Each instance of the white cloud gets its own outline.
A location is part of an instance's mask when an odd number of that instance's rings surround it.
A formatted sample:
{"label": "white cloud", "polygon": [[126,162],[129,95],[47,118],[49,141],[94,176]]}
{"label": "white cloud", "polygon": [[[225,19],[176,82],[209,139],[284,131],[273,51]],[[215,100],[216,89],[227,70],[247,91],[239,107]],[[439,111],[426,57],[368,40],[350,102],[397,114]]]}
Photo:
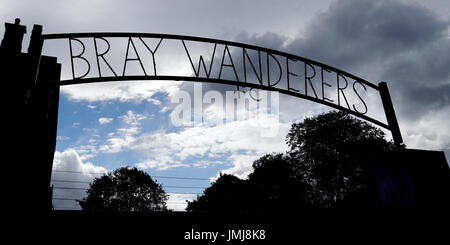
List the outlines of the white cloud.
{"label": "white cloud", "polygon": [[[210,167],[213,165],[218,165],[223,164],[226,162],[219,160],[208,159],[206,160],[198,160],[192,163],[192,166],[198,168],[205,168]],[[216,158],[220,156],[214,154],[210,153],[206,155],[208,156],[206,157],[211,158]]]}
{"label": "white cloud", "polygon": [[[239,154],[235,154],[230,157],[233,163],[233,167],[222,171],[221,172],[225,174],[229,174],[234,175],[242,179],[246,179],[248,176],[253,170],[252,165],[255,160],[262,156],[261,154],[247,155]],[[215,176],[219,178],[219,175]]]}
{"label": "white cloud", "polygon": [[162,108],[161,109],[159,112],[163,113],[169,110],[171,108],[167,106],[165,106]]}
{"label": "white cloud", "polygon": [[196,194],[181,194],[169,193],[169,198],[167,202],[167,205],[170,210],[179,211],[184,211],[187,206],[187,202],[185,201],[191,201],[196,198]]}
{"label": "white cloud", "polygon": [[146,119],[147,117],[141,114],[138,114],[130,110],[128,110],[126,115],[120,116],[118,117],[120,118],[124,121],[123,122],[129,125],[140,125],[140,121]]}
{"label": "white cloud", "polygon": [[110,123],[113,121],[113,118],[108,118],[102,117],[98,119],[99,124],[102,125]]}
{"label": "white cloud", "polygon": [[135,141],[135,135],[139,133],[141,128],[134,126],[127,128],[120,128],[116,130],[116,132],[108,134],[109,138],[107,140],[107,144],[103,145],[102,145],[98,148],[100,152],[109,153],[117,153],[123,150],[124,149],[134,141]]}
{"label": "white cloud", "polygon": [[136,135],[137,135],[141,132],[140,121],[141,121],[147,118],[147,116],[137,113],[133,111],[129,110],[126,114],[118,117],[122,120],[126,127],[119,128],[114,132],[108,134],[107,144],[102,145],[98,148],[100,152],[109,153],[117,153],[128,147],[135,139]]}
{"label": "white cloud", "polygon": [[[203,125],[187,128],[185,128],[179,132],[167,133],[163,131],[148,133],[142,135],[126,147],[136,150],[147,153],[148,160],[138,163],[139,168],[147,168],[166,169],[183,166],[192,166],[199,167],[200,161],[190,165],[185,162],[191,157],[213,157],[210,161],[217,161],[214,157],[227,157],[233,164],[232,169],[226,171],[232,172],[238,174],[242,177],[248,173],[252,163],[257,157],[268,153],[285,151],[284,137],[290,127],[290,123],[280,123],[277,119],[268,117],[264,118],[250,118],[246,120],[236,121],[227,124],[211,126]],[[263,137],[260,132],[263,128],[262,125],[279,124],[279,129],[278,133],[272,137]],[[202,161],[206,164],[212,164],[208,161]],[[247,160],[247,164],[243,163]]]}
{"label": "white cloud", "polygon": [[136,166],[143,169],[148,169],[150,168],[159,170],[164,171],[162,170],[167,170],[172,168],[185,167],[189,167],[190,165],[182,163],[179,161],[175,160],[171,157],[169,156],[165,156],[157,155],[153,157],[153,159],[146,160],[142,162],[137,163]]}
{"label": "white cloud", "polygon": [[96,102],[101,101],[109,101],[116,100],[122,102],[132,102],[139,103],[143,101],[147,101],[158,105],[162,102],[152,97],[157,93],[164,93],[171,94],[179,89],[177,88],[181,82],[171,81],[122,81],[120,82],[113,82],[97,83],[74,85],[65,86],[61,87],[61,92],[67,96],[69,100],[78,101]]}
{"label": "white cloud", "polygon": [[[107,173],[107,171],[104,167],[98,166],[88,162],[84,163],[77,152],[71,148],[62,152],[55,151],[52,176],[52,185],[54,186],[53,193],[53,197],[56,198],[53,203],[55,209],[80,209],[80,208],[75,200],[81,200],[85,196],[86,190],[82,190],[89,187],[87,183],[81,183],[69,182],[72,181],[91,182],[96,177],[98,177],[102,174]],[[73,200],[57,200],[58,198],[73,199]],[[69,189],[74,188],[76,189]]]}
{"label": "white cloud", "polygon": [[86,176],[90,178],[96,176],[90,173],[96,173],[101,172],[105,173],[108,171],[104,167],[96,166],[91,163],[83,163],[79,156],[78,152],[73,149],[69,149],[62,152],[56,151],[55,152],[53,166],[53,170],[59,170],[79,172],[84,176]]}
{"label": "white cloud", "polygon": [[59,135],[56,137],[57,141],[63,141],[70,140],[70,137],[66,136],[59,136]]}
{"label": "white cloud", "polygon": [[[122,151],[131,150],[140,155],[141,160],[136,163],[137,167],[144,169],[153,169],[164,170],[182,167],[206,168],[212,165],[232,163],[230,168],[223,171],[235,174],[243,178],[250,172],[253,161],[264,154],[285,151],[287,147],[284,143],[284,138],[290,127],[291,122],[281,122],[277,115],[264,113],[256,114],[254,110],[246,111],[241,108],[235,108],[239,120],[231,121],[226,118],[227,123],[214,123],[218,108],[211,106],[205,109],[204,122],[192,127],[186,127],[177,132],[166,133],[165,129],[141,134],[141,121],[147,118],[147,116],[131,111],[119,117],[125,125],[114,132],[108,133],[107,143],[98,147],[98,152],[109,153],[118,153]],[[246,116],[238,116],[247,112]]]}
{"label": "white cloud", "polygon": [[404,121],[401,129],[404,133],[404,140],[407,144],[408,148],[412,148],[434,150],[441,150],[450,149],[450,127],[447,125],[450,120],[450,105],[443,108],[435,111],[430,111],[424,114],[419,120],[415,121]]}
{"label": "white cloud", "polygon": [[[98,152],[97,146],[96,146],[91,143],[90,145],[85,145],[79,146],[72,149],[74,150],[79,154],[79,158],[83,161],[93,158],[97,156]],[[69,149],[65,149],[67,150],[71,149],[70,147]]]}

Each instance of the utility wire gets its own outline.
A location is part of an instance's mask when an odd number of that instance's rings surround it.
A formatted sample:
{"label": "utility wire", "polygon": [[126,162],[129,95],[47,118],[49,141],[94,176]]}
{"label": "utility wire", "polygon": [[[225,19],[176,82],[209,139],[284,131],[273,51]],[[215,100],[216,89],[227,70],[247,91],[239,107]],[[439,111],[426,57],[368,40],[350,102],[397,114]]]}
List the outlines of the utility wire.
{"label": "utility wire", "polygon": [[82,173],[89,174],[105,174],[105,172],[82,172],[78,171],[64,170],[52,170],[52,172],[62,172],[69,173],[73,173],[84,174]]}
{"label": "utility wire", "polygon": [[[62,198],[56,197],[58,198],[51,198],[54,200],[71,201],[79,201],[82,199],[68,198]],[[177,203],[175,202],[166,202],[169,203]]]}
{"label": "utility wire", "polygon": [[[207,178],[188,177],[170,176],[164,176],[154,175],[150,175],[151,177],[158,178],[175,179],[194,180],[208,180],[208,181],[216,179],[215,177]],[[62,170],[51,170],[54,172],[74,173],[81,174],[106,174],[103,172],[82,172],[78,171]]]}
{"label": "utility wire", "polygon": [[204,189],[209,187],[205,187],[199,186],[201,187],[195,186],[166,186],[164,185],[161,187],[166,188],[183,188],[192,189],[190,188],[197,189]]}
{"label": "utility wire", "polygon": [[[189,180],[193,180],[210,181],[217,178],[203,178],[189,177],[171,176],[149,175],[154,178],[169,179]],[[52,179],[52,182],[66,183],[70,183],[89,184],[93,181],[72,180]],[[65,170],[53,170],[53,172],[71,173],[78,174],[99,174],[97,175],[106,174],[103,172],[85,172]],[[191,186],[173,186],[169,185],[167,186],[161,186],[164,188],[170,188],[191,189],[204,189],[209,187]],[[57,186],[53,189],[78,190],[82,190],[86,191],[89,188],[71,187]],[[80,199],[71,198],[63,197],[53,197],[52,200],[59,201],[79,201]],[[165,192],[170,195],[173,194],[198,195],[200,195],[203,193],[193,192]],[[79,204],[75,202],[75,206],[69,207],[55,207],[55,209],[61,209],[78,208]],[[184,202],[170,202],[170,201],[166,204],[187,204]]]}
{"label": "utility wire", "polygon": [[50,180],[53,182],[60,182],[75,183],[84,183],[88,184],[92,182],[86,181],[81,181],[65,180]]}
{"label": "utility wire", "polygon": [[87,188],[83,188],[69,187],[53,187],[53,189],[62,189],[77,190],[89,190]]}
{"label": "utility wire", "polygon": [[[200,189],[209,188],[207,187],[201,187],[185,186],[161,186],[164,188],[175,188],[192,189]],[[52,187],[55,189],[65,189],[82,190],[88,190],[88,188],[71,187],[55,186]]]}
{"label": "utility wire", "polygon": [[[204,193],[192,192],[166,192],[166,194],[181,194],[196,195],[200,195]],[[53,199],[62,198],[66,198],[64,197],[53,197]],[[77,198],[76,200],[78,200]]]}
{"label": "utility wire", "polygon": [[53,197],[52,200],[61,200],[76,201],[80,199],[66,198]]}
{"label": "utility wire", "polygon": [[213,180],[217,178],[202,178],[186,177],[182,177],[166,176],[157,176],[151,175],[151,177],[158,178],[174,179],[178,179],[193,180]]}

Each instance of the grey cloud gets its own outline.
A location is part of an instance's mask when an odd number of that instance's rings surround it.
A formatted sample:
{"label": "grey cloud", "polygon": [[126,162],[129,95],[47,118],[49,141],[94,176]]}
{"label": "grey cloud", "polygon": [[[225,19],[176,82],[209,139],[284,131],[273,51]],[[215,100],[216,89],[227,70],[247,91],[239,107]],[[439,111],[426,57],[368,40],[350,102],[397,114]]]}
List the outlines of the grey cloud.
{"label": "grey cloud", "polygon": [[402,105],[406,105],[409,104],[410,106],[404,108],[401,112],[407,112],[401,115],[407,114],[409,118],[413,119],[419,117],[428,111],[435,111],[450,105],[450,84],[446,84],[435,87],[424,87],[426,86],[407,88],[402,94]]}
{"label": "grey cloud", "polygon": [[193,0],[188,1],[170,0],[137,0],[133,1],[121,0],[95,1],[78,1],[72,2],[49,0],[36,1],[30,0],[17,1],[13,0],[2,0],[2,6],[7,6],[0,9],[0,16],[3,21],[9,20],[13,21],[17,16],[29,25],[34,23],[44,25],[44,30],[53,32],[120,31],[153,32],[170,33],[214,37],[221,36],[225,31],[236,32],[247,30],[258,33],[263,33],[267,31],[274,31],[294,34],[301,24],[290,21],[292,16],[300,15],[306,19],[312,17],[315,12],[327,5],[331,0],[300,1],[296,0],[286,0],[280,5],[278,1],[270,0],[247,1]]}
{"label": "grey cloud", "polygon": [[[357,0],[343,0],[333,3],[328,10],[316,16],[312,23],[306,30],[304,35],[290,40],[282,35],[276,33],[256,34],[241,33],[235,36],[237,41],[280,50],[316,60],[342,69],[373,82],[387,81],[390,89],[392,98],[401,124],[406,121],[410,125],[423,120],[424,115],[439,118],[445,117],[445,108],[450,107],[450,41],[446,34],[449,27],[449,22],[442,19],[435,13],[419,5],[386,0],[381,1]],[[289,104],[288,99],[284,97],[280,104]],[[443,133],[442,129],[434,128],[432,132]],[[448,144],[441,147],[447,148]]]}
{"label": "grey cloud", "polygon": [[311,58],[321,60],[331,65],[345,68],[358,67],[360,63],[372,62],[379,62],[400,52],[405,52],[420,48],[443,36],[448,24],[438,19],[431,11],[417,5],[408,5],[393,1],[372,1],[364,0],[360,1],[348,0],[343,0],[333,3],[327,12],[315,17],[317,21],[312,24],[307,31],[305,40],[298,39],[291,43],[289,50],[300,53]]}
{"label": "grey cloud", "polygon": [[410,5],[394,1],[342,0],[331,5],[327,12],[317,15],[314,22],[309,26],[304,36],[292,40],[288,45],[283,45],[287,39],[277,34],[255,35],[241,34],[236,36],[241,41],[281,50],[325,63],[347,71],[376,83],[380,81],[387,81],[397,110],[402,117],[412,120],[420,115],[424,111],[450,105],[448,97],[450,76],[450,42],[445,33],[450,24],[440,19],[436,14],[425,8],[418,5]]}
{"label": "grey cloud", "polygon": [[450,71],[449,67],[450,61],[450,49],[450,39],[444,37],[431,41],[424,45],[419,49],[415,51],[407,53],[400,53],[404,55],[390,60],[385,63],[385,72],[384,76],[388,79],[401,81],[407,84],[411,84],[418,85],[425,84],[428,86],[433,86],[442,85],[448,83],[450,79]]}
{"label": "grey cloud", "polygon": [[[423,117],[446,118],[445,111],[450,105],[450,41],[447,36],[449,22],[441,19],[437,14],[421,6],[393,1],[343,0],[331,5],[329,10],[316,18],[317,22],[311,25],[304,38],[293,40],[286,48],[289,52],[296,53],[348,71],[376,83],[380,81],[387,81],[390,89],[392,98],[401,124],[413,126],[418,122],[428,121]],[[432,132],[445,135],[446,130],[442,128],[427,128]],[[445,143],[439,147],[448,148],[448,144]],[[424,140],[420,140],[415,143],[425,144]]]}

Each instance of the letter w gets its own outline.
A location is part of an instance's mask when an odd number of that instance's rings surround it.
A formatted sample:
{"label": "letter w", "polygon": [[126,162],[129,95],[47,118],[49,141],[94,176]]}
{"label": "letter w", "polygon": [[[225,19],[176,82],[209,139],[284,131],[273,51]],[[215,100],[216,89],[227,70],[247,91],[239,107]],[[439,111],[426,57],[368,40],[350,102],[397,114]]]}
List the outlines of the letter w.
{"label": "letter w", "polygon": [[197,70],[196,70],[191,58],[191,57],[184,41],[185,40],[181,40],[185,49],[192,67],[197,78],[200,74],[201,64],[203,67],[207,78],[209,78],[210,77],[216,50],[217,44],[214,44],[214,49],[211,58],[210,67],[209,65],[209,70],[207,70],[205,62],[202,55],[200,55]]}

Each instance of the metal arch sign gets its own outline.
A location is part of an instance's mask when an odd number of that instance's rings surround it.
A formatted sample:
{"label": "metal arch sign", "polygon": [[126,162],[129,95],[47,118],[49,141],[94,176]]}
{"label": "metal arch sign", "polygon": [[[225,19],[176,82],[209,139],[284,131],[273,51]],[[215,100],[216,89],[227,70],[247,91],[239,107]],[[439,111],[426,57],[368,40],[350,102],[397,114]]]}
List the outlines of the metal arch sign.
{"label": "metal arch sign", "polygon": [[[61,39],[68,39],[69,47],[72,78],[60,81],[60,85],[130,80],[168,80],[202,82],[218,83],[252,88],[273,91],[292,96],[305,99],[347,112],[391,131],[395,144],[402,144],[402,139],[395,114],[386,83],[382,82],[377,85],[344,71],[310,59],[272,49],[236,42],[208,38],[167,34],[145,33],[103,33],[76,33],[42,34],[42,40]],[[192,76],[166,75],[159,75],[157,61],[158,52],[166,40],[174,40],[182,46],[192,70]],[[383,123],[366,115],[369,109],[364,97],[364,92],[368,89],[374,89],[381,97],[388,124]],[[124,51],[123,68],[115,71],[106,57],[111,46],[108,40],[112,38],[124,38],[128,41]],[[201,54],[196,66],[186,42],[207,43],[214,46],[209,62]],[[144,66],[141,56],[136,48],[138,42],[146,48],[152,59],[152,67]],[[219,60],[218,72],[215,76],[211,73],[218,45],[223,47]],[[141,75],[127,75],[127,65],[131,62],[137,62]],[[323,77],[334,76],[335,92],[334,100],[327,97],[325,90],[331,90],[332,84]],[[93,43],[94,49],[92,54],[87,54],[85,45],[86,39]],[[85,63],[85,71],[80,74],[76,74],[76,65],[81,63]],[[350,94],[359,100],[359,107],[349,103],[348,98]],[[157,44],[155,48],[150,48],[147,44],[147,39],[154,39]],[[105,51],[99,52],[99,41],[107,47]],[[293,70],[295,66],[301,66],[303,70],[301,74]],[[230,71],[231,76],[223,77],[223,71]],[[96,67],[97,73],[92,76],[91,67]],[[112,75],[105,76],[105,69],[102,71],[101,67],[105,68]],[[81,51],[75,52],[74,45],[81,47]],[[90,56],[95,58],[94,63],[85,57]],[[319,85],[312,83],[313,79],[319,80]],[[236,52],[229,52],[233,48]],[[250,75],[254,79],[249,79]],[[283,78],[284,83],[280,83]]]}

